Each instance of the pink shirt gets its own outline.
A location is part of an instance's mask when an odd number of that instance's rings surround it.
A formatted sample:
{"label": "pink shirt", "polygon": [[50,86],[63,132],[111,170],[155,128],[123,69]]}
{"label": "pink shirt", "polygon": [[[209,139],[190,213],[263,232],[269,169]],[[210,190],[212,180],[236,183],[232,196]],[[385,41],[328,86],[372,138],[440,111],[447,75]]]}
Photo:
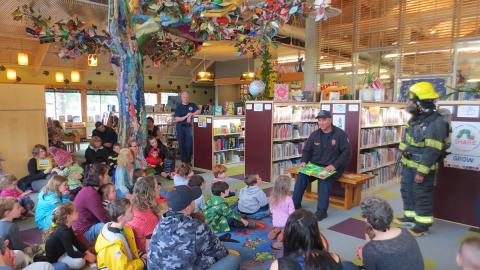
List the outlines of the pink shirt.
{"label": "pink shirt", "polygon": [[141,210],[134,207],[133,212],[134,218],[127,224],[132,228],[134,232],[136,244],[140,252],[146,252],[146,239],[151,237],[155,228],[159,221],[159,218],[150,210]]}
{"label": "pink shirt", "polygon": [[0,192],[0,196],[3,197],[11,197],[20,198],[22,193],[16,189],[4,189]]}
{"label": "pink shirt", "polygon": [[274,205],[273,206],[270,202],[270,210],[272,214],[272,221],[273,227],[284,228],[288,219],[289,215],[295,211],[294,205],[291,196],[286,196],[284,199],[278,202]]}

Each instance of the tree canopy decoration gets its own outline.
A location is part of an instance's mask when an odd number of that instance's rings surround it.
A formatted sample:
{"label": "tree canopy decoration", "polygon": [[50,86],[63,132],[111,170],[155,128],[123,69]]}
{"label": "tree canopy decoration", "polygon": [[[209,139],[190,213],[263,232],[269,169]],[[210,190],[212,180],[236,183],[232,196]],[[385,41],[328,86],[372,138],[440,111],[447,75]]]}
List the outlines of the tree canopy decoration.
{"label": "tree canopy decoration", "polygon": [[25,5],[12,12],[13,19],[27,23],[26,32],[38,38],[41,43],[60,42],[61,48],[59,56],[67,60],[86,53],[99,53],[109,51],[111,55],[111,63],[115,65],[120,109],[120,142],[125,145],[129,140],[134,139],[144,143],[145,133],[145,116],[143,92],[143,57],[148,57],[156,64],[168,64],[194,55],[203,42],[215,40],[232,40],[240,55],[251,53],[255,56],[260,56],[269,45],[278,45],[273,39],[281,26],[289,21],[292,15],[314,13],[317,21],[326,19],[325,11],[330,7],[330,0],[315,0],[311,5],[304,0],[232,0],[228,2],[221,0],[110,0],[108,6],[108,28],[101,31],[96,25],[88,25],[76,18],[68,18],[54,23],[50,17],[44,17],[39,11],[35,11],[31,5]]}

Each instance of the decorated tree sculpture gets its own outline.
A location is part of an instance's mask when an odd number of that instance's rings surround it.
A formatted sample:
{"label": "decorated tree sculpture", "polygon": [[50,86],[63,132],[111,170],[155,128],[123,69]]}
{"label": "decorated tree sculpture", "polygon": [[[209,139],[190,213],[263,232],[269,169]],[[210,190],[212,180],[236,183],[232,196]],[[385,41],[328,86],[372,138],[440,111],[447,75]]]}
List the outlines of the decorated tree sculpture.
{"label": "decorated tree sculpture", "polygon": [[107,52],[111,54],[110,60],[116,71],[120,118],[120,143],[125,146],[129,140],[135,139],[143,144],[146,135],[143,66],[144,58],[148,57],[157,65],[167,65],[178,60],[192,57],[204,41],[215,40],[232,40],[240,55],[250,51],[254,56],[260,56],[269,44],[276,45],[273,39],[280,27],[289,21],[293,14],[315,13],[317,21],[325,18],[325,11],[329,9],[329,0],[315,0],[313,4],[309,4],[304,0],[233,0],[227,3],[220,0],[110,0],[108,6],[108,28],[99,30],[95,25],[88,26],[77,18],[69,18],[53,23],[51,18],[44,18],[40,12],[35,10],[29,4],[18,8],[12,13],[13,19],[27,22],[26,32],[38,38],[41,43],[50,42],[60,42],[61,48],[59,56],[65,59],[75,58],[80,55]]}

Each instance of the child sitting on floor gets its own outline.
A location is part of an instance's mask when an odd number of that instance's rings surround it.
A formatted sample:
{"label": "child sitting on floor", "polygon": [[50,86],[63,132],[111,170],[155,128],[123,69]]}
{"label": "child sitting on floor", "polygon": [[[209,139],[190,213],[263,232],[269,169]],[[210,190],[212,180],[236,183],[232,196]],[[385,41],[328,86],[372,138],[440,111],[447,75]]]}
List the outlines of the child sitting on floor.
{"label": "child sitting on floor", "polygon": [[150,168],[154,170],[154,174],[158,175],[158,174],[162,176],[162,177],[166,177],[169,175],[165,172],[164,172],[162,167],[163,163],[163,162],[160,156],[160,149],[156,148],[152,148],[146,158],[146,160],[148,168]]}
{"label": "child sitting on floor", "polygon": [[285,175],[281,175],[276,179],[270,199],[270,210],[272,214],[272,221],[273,229],[269,232],[268,237],[271,241],[277,238],[277,244],[282,243],[283,239],[284,229],[288,218],[295,210],[292,198],[290,195],[291,181],[290,177]]}
{"label": "child sitting on floor", "polygon": [[147,258],[146,254],[140,256],[136,245],[133,231],[126,223],[132,220],[133,218],[132,206],[127,198],[114,200],[108,207],[108,213],[113,222],[106,223],[96,241],[95,248],[98,260],[97,265],[98,269],[121,269],[140,270],[145,268]]}
{"label": "child sitting on floor", "polygon": [[184,163],[179,167],[177,173],[174,177],[174,186],[184,185],[188,185],[188,182],[191,176],[192,177],[194,175],[193,171],[190,165]]}
{"label": "child sitting on floor", "polygon": [[37,245],[31,245],[24,242],[21,238],[18,224],[12,221],[21,216],[22,208],[15,198],[0,198],[0,236],[1,238],[9,241],[8,247],[15,251],[17,260],[24,258],[24,260],[20,260],[16,262],[16,265],[20,265],[26,262],[26,256],[23,254],[26,254],[31,257],[36,253],[39,249]]}
{"label": "child sitting on floor", "polygon": [[21,192],[17,184],[18,182],[15,176],[11,174],[6,175],[0,176],[0,186],[1,188],[0,197],[13,197],[17,199],[24,210],[24,213],[33,216],[34,202],[30,197],[26,196],[34,191],[28,190],[24,192]]}
{"label": "child sitting on floor", "polygon": [[48,151],[53,157],[57,166],[52,170],[59,175],[66,177],[68,181],[68,187],[71,195],[75,195],[79,192],[82,187],[81,179],[83,178],[83,168],[74,162],[70,153],[60,148],[53,147],[49,147]]}
{"label": "child sitting on floor", "polygon": [[[227,168],[225,165],[221,164],[216,164],[212,170],[212,174],[214,175],[214,178],[212,183],[219,182],[225,182],[227,178]],[[230,191],[227,197],[226,198],[235,196],[236,194],[234,191]]]}
{"label": "child sitting on floor", "polygon": [[212,184],[212,194],[211,198],[207,202],[205,208],[205,217],[207,222],[215,233],[226,232],[230,231],[230,226],[235,227],[244,227],[255,228],[255,223],[241,217],[237,214],[233,212],[224,199],[229,193],[229,185],[225,182],[220,181]]}
{"label": "child sitting on floor", "polygon": [[466,270],[473,269],[480,269],[480,237],[476,236],[472,236],[467,238],[462,241],[456,258],[457,266],[462,269]]}
{"label": "child sitting on floor", "polygon": [[241,215],[249,218],[256,219],[261,219],[265,217],[271,215],[268,206],[268,200],[266,195],[264,191],[258,186],[261,180],[258,174],[254,174],[248,176],[245,180],[246,187],[242,188],[239,193],[238,209]]}
{"label": "child sitting on floor", "polygon": [[[202,191],[202,193],[206,185],[205,181],[203,177],[199,175],[193,175],[190,179],[188,183],[188,186],[193,187],[199,187]],[[205,203],[203,193],[199,198],[195,200],[195,206],[194,213],[196,213],[203,212],[205,208]]]}
{"label": "child sitting on floor", "polygon": [[84,244],[79,241],[75,235],[71,227],[74,221],[78,220],[78,214],[72,202],[66,202],[57,207],[54,212],[52,219],[53,223],[51,228],[46,233],[46,237],[45,250],[47,259],[51,263],[61,262],[66,264],[71,269],[81,269],[85,266],[86,262],[93,263],[96,261],[95,255],[88,251]]}
{"label": "child sitting on floor", "polygon": [[116,199],[116,194],[115,185],[112,183],[108,183],[101,186],[100,187],[98,191],[102,199],[102,204],[105,209],[108,209],[108,205],[113,201]]}
{"label": "child sitting on floor", "polygon": [[65,202],[69,201],[69,194],[67,180],[65,177],[58,175],[53,175],[48,182],[42,189],[38,196],[38,200],[37,205],[35,209],[35,221],[39,228],[43,231],[45,231],[51,227],[52,220],[52,216],[55,208]]}
{"label": "child sitting on floor", "polygon": [[119,143],[114,143],[113,146],[113,151],[111,151],[107,158],[108,164],[110,168],[109,171],[109,175],[112,176],[114,175],[114,172],[117,166],[117,163],[118,155],[121,149],[121,147]]}

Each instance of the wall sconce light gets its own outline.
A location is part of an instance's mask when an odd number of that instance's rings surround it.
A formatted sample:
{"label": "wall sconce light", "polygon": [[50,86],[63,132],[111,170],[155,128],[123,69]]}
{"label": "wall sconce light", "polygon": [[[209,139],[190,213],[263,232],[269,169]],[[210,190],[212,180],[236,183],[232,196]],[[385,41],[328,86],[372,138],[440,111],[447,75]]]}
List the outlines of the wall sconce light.
{"label": "wall sconce light", "polygon": [[71,82],[80,82],[80,75],[79,71],[74,71],[76,70],[72,71],[71,72],[71,77],[70,75]]}
{"label": "wall sconce light", "polygon": [[24,66],[28,65],[29,63],[29,59],[28,54],[24,53],[18,53],[18,64]]}
{"label": "wall sconce light", "polygon": [[56,72],[55,74],[55,78],[56,82],[58,82],[63,83],[64,81],[64,74],[61,72]]}
{"label": "wall sconce light", "polygon": [[87,59],[88,62],[88,66],[97,66],[98,64],[98,58],[96,54],[88,54]]}
{"label": "wall sconce light", "polygon": [[9,67],[6,71],[7,78],[8,80],[12,80],[12,81],[16,80],[17,76],[16,74],[16,70],[14,69],[10,69]]}

